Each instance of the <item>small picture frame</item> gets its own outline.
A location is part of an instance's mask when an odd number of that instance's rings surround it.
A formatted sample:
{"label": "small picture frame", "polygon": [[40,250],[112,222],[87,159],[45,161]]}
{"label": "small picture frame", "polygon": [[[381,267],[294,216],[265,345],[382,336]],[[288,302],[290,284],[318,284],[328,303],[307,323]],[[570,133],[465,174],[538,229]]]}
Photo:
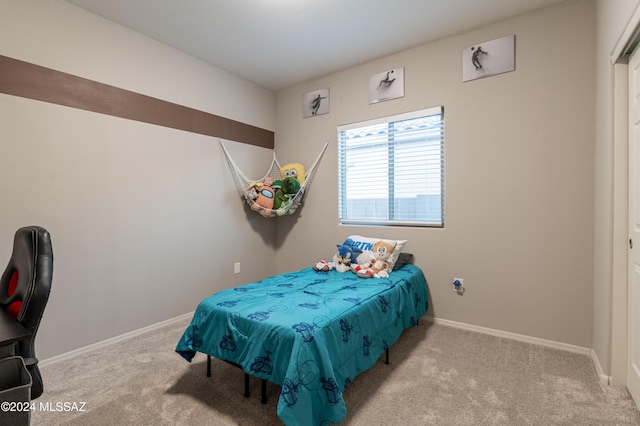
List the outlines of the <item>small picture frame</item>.
{"label": "small picture frame", "polygon": [[329,113],[329,88],[320,89],[303,94],[303,118],[311,117]]}
{"label": "small picture frame", "polygon": [[369,104],[372,104],[397,98],[404,97],[404,67],[400,67],[375,74],[369,77],[368,88]]}
{"label": "small picture frame", "polygon": [[510,72],[515,70],[515,35],[509,35],[504,37],[496,39],[465,48],[462,53],[462,62],[463,82],[465,82],[504,73]]}

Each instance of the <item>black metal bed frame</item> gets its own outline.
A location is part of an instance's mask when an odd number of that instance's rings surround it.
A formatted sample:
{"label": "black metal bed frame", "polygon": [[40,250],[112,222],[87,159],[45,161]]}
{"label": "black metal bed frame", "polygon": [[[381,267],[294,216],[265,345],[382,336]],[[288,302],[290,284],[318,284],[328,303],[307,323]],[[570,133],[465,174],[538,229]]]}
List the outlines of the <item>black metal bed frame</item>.
{"label": "black metal bed frame", "polygon": [[[267,380],[265,379],[261,379],[261,403],[266,405],[267,401],[266,392]],[[245,372],[244,385],[244,395],[247,399],[250,395],[249,385],[251,376]],[[207,368],[206,373],[207,377],[211,377],[211,362],[212,356],[206,353],[207,357]],[[227,363],[244,371],[242,367],[238,364],[227,360],[221,360]],[[390,364],[389,357],[389,347],[385,351],[385,364]],[[415,325],[419,325],[419,320],[417,320]]]}
{"label": "black metal bed frame", "polygon": [[[266,392],[267,380],[265,379],[261,379],[261,403],[266,405],[267,401]],[[251,375],[245,372],[244,383],[244,395],[247,399],[250,395],[249,384]],[[211,377],[211,364],[212,356],[207,354],[207,368],[206,373],[207,377]],[[385,351],[385,364],[389,365],[389,350],[388,347]],[[223,360],[225,362],[244,371],[240,365],[231,361]]]}

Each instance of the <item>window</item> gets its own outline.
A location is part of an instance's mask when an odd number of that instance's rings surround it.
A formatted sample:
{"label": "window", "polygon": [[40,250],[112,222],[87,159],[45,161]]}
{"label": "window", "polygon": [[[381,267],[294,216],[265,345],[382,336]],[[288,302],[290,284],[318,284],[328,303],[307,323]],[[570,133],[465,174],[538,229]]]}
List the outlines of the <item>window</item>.
{"label": "window", "polygon": [[444,150],[444,110],[442,106],[338,127],[339,217],[341,224],[370,224],[424,226],[443,226]]}

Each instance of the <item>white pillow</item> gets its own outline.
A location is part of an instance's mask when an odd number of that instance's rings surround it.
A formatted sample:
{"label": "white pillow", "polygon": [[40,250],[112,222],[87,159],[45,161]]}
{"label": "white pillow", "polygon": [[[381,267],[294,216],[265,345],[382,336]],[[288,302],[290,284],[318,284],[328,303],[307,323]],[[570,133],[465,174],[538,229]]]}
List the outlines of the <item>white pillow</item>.
{"label": "white pillow", "polygon": [[390,270],[392,270],[398,258],[399,254],[404,246],[408,240],[394,240],[382,238],[376,238],[366,237],[358,235],[351,235],[346,239],[352,239],[354,247],[358,248],[364,252],[371,252],[373,248],[373,244],[378,241],[383,241],[387,242],[391,244],[395,244],[395,247],[391,255],[387,261],[389,265]]}

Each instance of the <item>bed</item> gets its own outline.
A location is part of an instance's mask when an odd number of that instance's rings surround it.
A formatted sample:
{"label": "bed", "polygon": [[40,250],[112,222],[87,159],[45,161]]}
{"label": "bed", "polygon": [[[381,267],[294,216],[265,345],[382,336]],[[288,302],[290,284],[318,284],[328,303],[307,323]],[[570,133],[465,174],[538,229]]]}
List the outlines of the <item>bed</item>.
{"label": "bed", "polygon": [[422,270],[415,265],[406,264],[391,272],[388,278],[363,279],[350,272],[341,273],[335,270],[320,272],[310,268],[274,276],[246,285],[221,291],[203,300],[196,309],[191,322],[177,344],[176,351],[189,362],[199,352],[231,363],[242,368],[246,373],[282,386],[276,412],[285,425],[320,425],[340,423],[345,418],[347,410],[341,393],[357,375],[372,367],[384,352],[399,338],[404,329],[415,325],[428,308],[427,284]]}

